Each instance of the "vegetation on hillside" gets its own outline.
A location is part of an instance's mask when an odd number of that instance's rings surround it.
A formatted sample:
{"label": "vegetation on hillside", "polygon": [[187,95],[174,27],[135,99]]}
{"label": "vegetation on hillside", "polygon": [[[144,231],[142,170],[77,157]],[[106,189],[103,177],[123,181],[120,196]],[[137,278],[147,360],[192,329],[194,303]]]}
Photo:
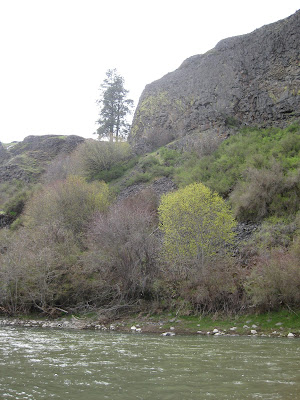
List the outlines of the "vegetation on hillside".
{"label": "vegetation on hillside", "polygon": [[[55,159],[56,164],[58,160],[57,157],[58,153],[62,159],[69,159],[69,153],[84,139],[76,136],[43,135],[45,136],[30,136],[26,138],[21,142],[14,142],[7,144],[0,143],[0,210],[16,220],[22,212],[25,200],[30,197],[33,188],[37,186],[43,173],[48,169],[50,163]],[[59,180],[59,177],[54,178]]]}
{"label": "vegetation on hillside", "polygon": [[[215,150],[215,145],[205,149],[196,144],[186,152],[164,147],[153,153],[138,157],[133,156],[129,144],[91,141],[82,144],[70,155],[59,158],[49,165],[41,183],[31,192],[18,193],[7,201],[6,210],[19,216],[12,229],[1,229],[0,234],[0,310],[10,314],[40,310],[47,314],[64,310],[74,312],[103,309],[116,314],[123,310],[169,310],[186,314],[220,312],[233,313],[252,310],[267,311],[286,307],[292,309],[300,306],[300,212],[300,128],[296,124],[284,129],[247,129],[226,140]],[[179,185],[179,190],[160,198],[149,188],[117,201],[114,195],[123,188],[139,182],[151,182],[162,176],[169,176]],[[235,222],[233,215],[240,221],[260,224],[251,238],[245,243],[233,238]]]}
{"label": "vegetation on hillside", "polygon": [[292,125],[285,129],[274,128],[264,129],[249,128],[243,130],[238,134],[224,141],[215,152],[210,155],[199,158],[195,152],[186,162],[177,175],[177,180],[180,185],[185,185],[195,181],[201,181],[224,197],[229,199],[235,212],[236,217],[240,220],[259,221],[269,216],[283,217],[296,214],[299,210],[300,186],[300,125]]}

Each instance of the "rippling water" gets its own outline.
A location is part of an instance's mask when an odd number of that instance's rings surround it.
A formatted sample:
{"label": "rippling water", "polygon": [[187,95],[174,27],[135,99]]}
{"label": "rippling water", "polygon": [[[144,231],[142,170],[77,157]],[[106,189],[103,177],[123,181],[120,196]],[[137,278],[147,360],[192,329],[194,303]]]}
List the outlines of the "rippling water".
{"label": "rippling water", "polygon": [[45,330],[30,328],[0,328],[0,399],[62,399],[66,400],[131,399],[171,399],[189,400],[198,399],[300,399],[300,380],[299,363],[300,339],[290,339],[247,337],[220,337],[186,336],[165,337],[150,335],[108,333],[88,331]]}

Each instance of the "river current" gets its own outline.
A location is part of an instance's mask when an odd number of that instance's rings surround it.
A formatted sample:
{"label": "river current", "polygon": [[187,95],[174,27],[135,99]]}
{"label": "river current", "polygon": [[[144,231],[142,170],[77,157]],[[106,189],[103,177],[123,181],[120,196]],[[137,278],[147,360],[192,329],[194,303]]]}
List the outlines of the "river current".
{"label": "river current", "polygon": [[0,328],[0,400],[30,399],[99,400],[105,399],[120,400],[132,399],[151,400],[162,399],[166,400],[223,399],[300,399],[300,339],[245,337],[224,337],[184,336],[164,337],[155,335],[108,333],[89,331],[75,331],[28,328],[8,328]]}

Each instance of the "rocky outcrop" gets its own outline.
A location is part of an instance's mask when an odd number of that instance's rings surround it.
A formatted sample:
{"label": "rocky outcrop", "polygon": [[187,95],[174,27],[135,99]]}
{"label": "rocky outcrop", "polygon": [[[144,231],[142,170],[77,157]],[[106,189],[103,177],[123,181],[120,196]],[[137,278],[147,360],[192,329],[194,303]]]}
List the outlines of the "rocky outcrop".
{"label": "rocky outcrop", "polygon": [[64,153],[70,153],[81,143],[86,139],[73,135],[69,136],[47,135],[42,136],[28,136],[21,142],[17,142],[6,149],[0,144],[0,183],[18,180],[25,182],[30,182],[39,177],[49,163],[58,155]]}
{"label": "rocky outcrop", "polygon": [[4,214],[0,214],[0,228],[4,228],[9,226],[13,221],[13,218],[9,216]]}
{"label": "rocky outcrop", "polygon": [[164,194],[166,194],[172,191],[177,189],[176,184],[168,177],[162,177],[155,180],[149,184],[145,183],[138,183],[127,187],[122,190],[119,194],[117,198],[118,201],[121,201],[132,196],[136,195],[144,190],[150,190],[159,198]]}
{"label": "rocky outcrop", "polygon": [[140,153],[166,144],[175,139],[199,132],[210,131],[212,135],[227,135],[233,128],[245,125],[255,125],[264,126],[275,125],[282,126],[300,116],[300,67],[299,63],[300,23],[300,10],[292,16],[256,30],[249,34],[225,39],[218,43],[215,48],[202,55],[196,55],[184,61],[177,70],[146,86],[142,94],[135,113],[129,140]]}
{"label": "rocky outcrop", "polygon": [[38,160],[46,159],[51,160],[57,155],[62,152],[69,153],[73,151],[78,144],[84,141],[84,138],[75,135],[65,136],[53,135],[49,135],[35,136],[31,135],[26,137],[23,141],[16,144],[9,149],[10,153],[15,156],[21,154],[25,152],[29,152],[29,155]]}

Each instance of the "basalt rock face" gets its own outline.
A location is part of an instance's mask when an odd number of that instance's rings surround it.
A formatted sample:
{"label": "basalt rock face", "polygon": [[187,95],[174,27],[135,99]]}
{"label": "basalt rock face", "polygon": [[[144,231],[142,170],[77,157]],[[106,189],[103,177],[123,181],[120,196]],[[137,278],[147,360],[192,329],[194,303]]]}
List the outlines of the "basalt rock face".
{"label": "basalt rock face", "polygon": [[300,25],[300,10],[291,16],[256,30],[249,34],[225,39],[219,42],[215,48],[202,55],[196,55],[185,60],[177,70],[146,86],[142,94],[135,113],[129,140],[135,147],[138,152],[148,151],[182,137],[208,131],[215,135],[227,135],[230,130],[245,125],[269,126],[274,125],[283,127],[292,120],[300,117],[300,65],[299,61]]}
{"label": "basalt rock face", "polygon": [[70,153],[76,148],[78,144],[82,143],[85,139],[81,137],[73,135],[69,136],[45,135],[43,136],[28,136],[21,142],[13,143],[10,147],[6,148],[0,143],[0,183],[16,180],[27,182],[34,182],[44,171],[47,165],[60,154],[66,154]]}

